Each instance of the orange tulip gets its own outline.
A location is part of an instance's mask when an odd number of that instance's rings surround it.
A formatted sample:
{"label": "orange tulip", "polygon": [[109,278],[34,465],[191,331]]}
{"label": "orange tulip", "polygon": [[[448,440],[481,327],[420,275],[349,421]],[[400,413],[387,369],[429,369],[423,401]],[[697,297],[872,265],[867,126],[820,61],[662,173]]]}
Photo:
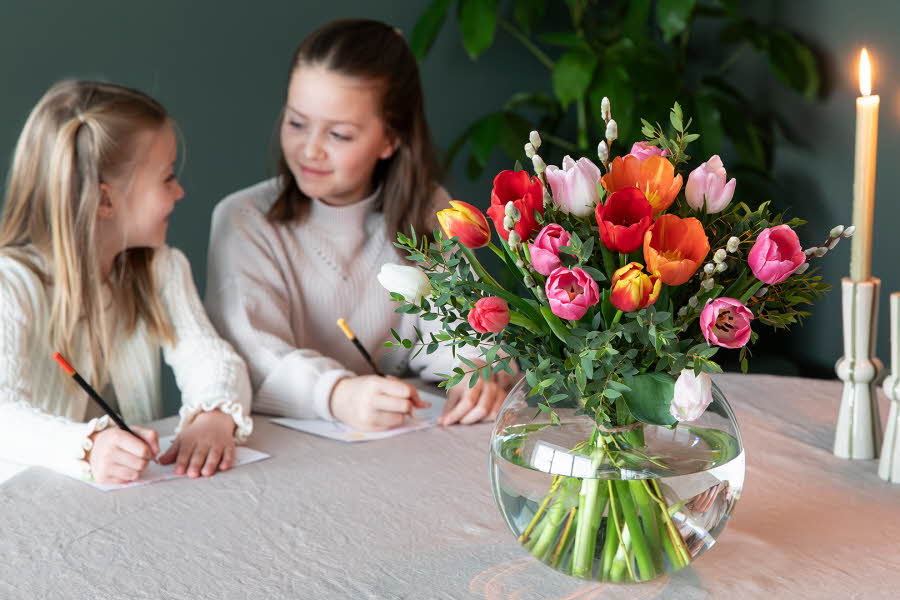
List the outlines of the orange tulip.
{"label": "orange tulip", "polygon": [[609,172],[601,178],[602,185],[610,194],[627,187],[637,187],[645,196],[653,207],[653,217],[666,210],[673,202],[677,196],[682,186],[682,176],[674,174],[674,167],[668,159],[662,156],[652,156],[642,161],[635,156],[628,155],[623,158],[619,157],[615,158],[611,164]]}
{"label": "orange tulip", "polygon": [[491,231],[486,218],[482,212],[472,205],[465,202],[450,200],[452,208],[439,211],[437,215],[438,220],[446,235],[451,238],[459,236],[461,244],[473,250],[485,246],[491,241]]}
{"label": "orange tulip", "polygon": [[660,215],[645,235],[644,242],[644,256],[649,272],[659,271],[663,283],[670,285],[680,285],[689,280],[699,267],[709,252],[710,246],[702,225],[695,217],[679,218],[675,214]]}
{"label": "orange tulip", "polygon": [[633,312],[644,308],[655,303],[659,297],[662,282],[658,273],[647,274],[643,272],[644,266],[636,262],[632,262],[615,271],[612,279],[610,301],[616,309],[626,312]]}

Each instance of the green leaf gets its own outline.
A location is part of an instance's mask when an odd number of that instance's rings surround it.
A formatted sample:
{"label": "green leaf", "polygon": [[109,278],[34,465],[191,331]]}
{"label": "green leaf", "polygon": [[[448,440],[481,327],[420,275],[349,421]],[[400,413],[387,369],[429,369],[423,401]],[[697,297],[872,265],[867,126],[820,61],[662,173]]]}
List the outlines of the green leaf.
{"label": "green leaf", "polygon": [[470,141],[472,154],[482,167],[486,165],[492,153],[498,142],[505,124],[505,115],[501,112],[496,112],[480,119],[474,123],[470,129]]}
{"label": "green leaf", "polygon": [[598,55],[584,50],[576,49],[568,52],[559,59],[555,65],[552,73],[553,89],[563,108],[567,108],[573,101],[582,99],[587,91],[598,63]]}
{"label": "green leaf", "polygon": [[671,376],[661,373],[645,373],[634,377],[629,383],[631,391],[622,393],[630,410],[637,419],[647,424],[667,426],[674,424],[677,420],[670,414],[669,410],[674,393],[674,381]]}
{"label": "green leaf", "polygon": [[623,32],[626,37],[636,41],[647,38],[649,30],[649,20],[651,8],[651,0],[630,0],[623,24]]}
{"label": "green leaf", "polygon": [[515,0],[513,11],[513,17],[523,31],[528,35],[540,23],[546,11],[547,7],[545,0]]}
{"label": "green leaf", "polygon": [[422,61],[429,51],[445,20],[447,9],[453,0],[434,0],[420,16],[410,36],[409,42],[410,48],[417,60]]}
{"label": "green leaf", "polygon": [[696,3],[696,0],[659,0],[657,4],[657,21],[662,31],[665,42],[671,42],[673,38],[682,33],[688,25],[688,21]]}
{"label": "green leaf", "polygon": [[493,43],[496,28],[497,16],[497,0],[460,0],[459,20],[464,46],[471,59],[474,60]]}
{"label": "green leaf", "polygon": [[820,84],[819,69],[815,56],[807,45],[803,44],[788,32],[781,30],[774,30],[770,34],[767,52],[770,66],[774,73],[783,83],[801,94],[808,100],[813,100],[818,93]]}

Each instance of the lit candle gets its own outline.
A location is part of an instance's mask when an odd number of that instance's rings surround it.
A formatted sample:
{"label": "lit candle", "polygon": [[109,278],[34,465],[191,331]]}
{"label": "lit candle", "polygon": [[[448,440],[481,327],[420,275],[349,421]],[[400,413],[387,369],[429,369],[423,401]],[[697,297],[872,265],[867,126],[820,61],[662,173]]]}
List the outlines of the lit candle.
{"label": "lit candle", "polygon": [[862,49],[859,66],[859,81],[861,96],[856,99],[856,128],[853,202],[853,223],[855,230],[852,240],[850,278],[854,281],[867,281],[871,276],[872,236],[877,146],[877,134],[878,112],[880,99],[878,95],[871,95],[871,68],[867,51]]}

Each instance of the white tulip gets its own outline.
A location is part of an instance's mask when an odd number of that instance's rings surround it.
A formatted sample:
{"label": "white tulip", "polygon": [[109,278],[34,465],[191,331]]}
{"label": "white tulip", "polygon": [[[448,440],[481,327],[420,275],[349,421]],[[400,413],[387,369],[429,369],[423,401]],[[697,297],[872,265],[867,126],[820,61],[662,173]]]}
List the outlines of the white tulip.
{"label": "white tulip", "polygon": [[413,266],[407,266],[390,263],[385,263],[376,277],[380,283],[388,292],[401,294],[408,303],[419,304],[423,296],[429,295],[432,290],[428,277],[420,268]]}
{"label": "white tulip", "polygon": [[670,412],[674,418],[680,421],[694,421],[702,415],[712,401],[712,383],[710,375],[703,371],[696,377],[692,369],[684,369],[675,382],[673,398],[670,407]]}

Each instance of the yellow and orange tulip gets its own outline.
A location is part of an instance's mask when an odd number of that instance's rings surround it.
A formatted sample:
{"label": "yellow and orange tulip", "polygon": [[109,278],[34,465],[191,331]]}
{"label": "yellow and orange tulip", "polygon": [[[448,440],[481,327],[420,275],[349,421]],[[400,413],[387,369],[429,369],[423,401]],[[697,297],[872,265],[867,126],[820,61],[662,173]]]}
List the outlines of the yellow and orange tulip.
{"label": "yellow and orange tulip", "polygon": [[615,271],[612,278],[610,301],[616,309],[626,312],[633,312],[654,304],[658,299],[661,289],[661,280],[658,273],[644,273],[644,266],[636,262],[632,262]]}
{"label": "yellow and orange tulip", "polygon": [[462,201],[450,200],[451,208],[439,211],[436,216],[445,234],[450,238],[459,236],[461,244],[473,250],[485,246],[491,241],[491,232],[487,219],[483,213],[472,205]]}
{"label": "yellow and orange tulip", "polygon": [[702,225],[695,217],[680,218],[674,214],[660,215],[645,235],[643,248],[645,261],[650,272],[658,271],[663,283],[670,285],[680,285],[688,281],[700,266],[711,249]]}
{"label": "yellow and orange tulip", "polygon": [[643,193],[653,209],[653,216],[660,214],[672,204],[682,187],[682,178],[680,174],[676,176],[671,162],[663,156],[651,156],[642,161],[636,156],[628,155],[623,158],[616,157],[611,164],[609,172],[601,178],[601,182],[606,191],[610,194],[627,187],[636,187]]}

